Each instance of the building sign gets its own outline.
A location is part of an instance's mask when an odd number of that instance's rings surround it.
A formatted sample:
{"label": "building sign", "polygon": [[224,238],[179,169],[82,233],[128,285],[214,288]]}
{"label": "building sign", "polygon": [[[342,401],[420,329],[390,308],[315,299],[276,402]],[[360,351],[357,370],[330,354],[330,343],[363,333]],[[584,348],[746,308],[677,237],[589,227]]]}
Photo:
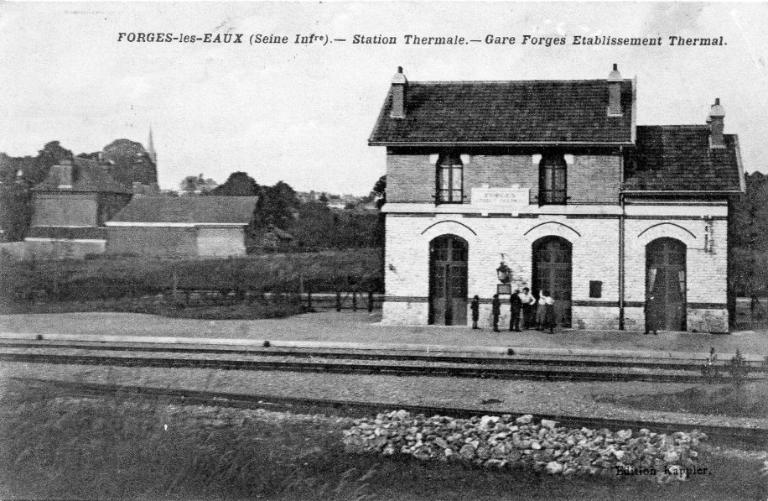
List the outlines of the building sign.
{"label": "building sign", "polygon": [[476,207],[487,208],[493,211],[498,211],[502,209],[512,212],[516,212],[521,208],[529,205],[529,188],[512,187],[508,188],[495,188],[482,187],[471,189],[471,204]]}

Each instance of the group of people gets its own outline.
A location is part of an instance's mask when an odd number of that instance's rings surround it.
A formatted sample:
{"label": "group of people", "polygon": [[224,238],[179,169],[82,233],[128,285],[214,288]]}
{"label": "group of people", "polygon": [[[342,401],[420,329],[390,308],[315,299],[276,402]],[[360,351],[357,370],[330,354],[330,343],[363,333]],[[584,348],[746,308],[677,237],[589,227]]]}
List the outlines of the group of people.
{"label": "group of people", "polygon": [[[529,329],[548,330],[552,334],[556,323],[555,314],[555,300],[547,290],[540,290],[538,298],[530,293],[527,287],[521,290],[515,288],[510,297],[510,331],[521,332],[521,324],[523,329]],[[499,332],[499,321],[501,310],[501,302],[498,294],[494,294],[492,301],[492,320],[494,332]],[[475,295],[471,303],[473,329],[478,329],[479,311],[479,297]]]}

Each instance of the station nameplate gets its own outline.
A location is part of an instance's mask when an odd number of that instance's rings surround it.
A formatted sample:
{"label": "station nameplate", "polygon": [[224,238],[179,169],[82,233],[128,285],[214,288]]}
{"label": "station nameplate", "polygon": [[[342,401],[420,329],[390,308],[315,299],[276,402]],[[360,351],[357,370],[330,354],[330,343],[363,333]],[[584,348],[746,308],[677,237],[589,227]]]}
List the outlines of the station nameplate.
{"label": "station nameplate", "polygon": [[521,208],[529,205],[529,188],[510,187],[512,188],[472,188],[471,193],[471,205],[481,207],[499,209],[503,208],[516,211]]}

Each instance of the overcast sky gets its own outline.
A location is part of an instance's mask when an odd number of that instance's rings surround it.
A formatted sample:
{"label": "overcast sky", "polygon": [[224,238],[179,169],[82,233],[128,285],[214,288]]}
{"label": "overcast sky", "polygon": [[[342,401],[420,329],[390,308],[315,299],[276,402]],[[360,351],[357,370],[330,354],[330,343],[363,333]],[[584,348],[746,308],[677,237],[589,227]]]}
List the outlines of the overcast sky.
{"label": "overcast sky", "polygon": [[[202,173],[222,183],[231,171],[247,171],[262,185],[283,180],[300,190],[314,189],[340,193],[366,194],[385,169],[385,149],[368,147],[366,142],[397,66],[402,65],[409,80],[482,80],[606,78],[614,61],[625,78],[638,77],[637,124],[703,124],[714,97],[720,97],[726,111],[725,132],[739,134],[745,170],[768,171],[768,4],[616,3],[329,3],[140,4],[0,4],[0,151],[13,155],[34,155],[48,141],[57,140],[76,153],[98,151],[112,140],[123,137],[146,143],[149,126],[153,126],[161,187],[174,188],[185,175]],[[335,43],[327,46],[223,44],[118,43],[119,32],[229,33],[288,35],[315,33],[351,40],[354,34],[398,36],[399,45]],[[650,47],[634,48],[519,45],[523,34],[571,37],[575,35],[653,36],[725,37],[726,47]],[[519,37],[515,46],[472,45],[455,47],[427,47],[402,44],[404,34],[482,39],[488,34]]]}

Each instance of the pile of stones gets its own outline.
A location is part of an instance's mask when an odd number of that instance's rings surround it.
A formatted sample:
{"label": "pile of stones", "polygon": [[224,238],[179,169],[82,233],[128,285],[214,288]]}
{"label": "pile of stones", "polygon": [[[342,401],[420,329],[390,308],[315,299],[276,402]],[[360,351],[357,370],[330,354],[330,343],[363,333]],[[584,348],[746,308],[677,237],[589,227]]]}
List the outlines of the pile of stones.
{"label": "pile of stones", "polygon": [[700,473],[703,468],[697,467],[698,446],[707,436],[700,432],[660,434],[642,428],[634,434],[630,429],[613,432],[607,429],[569,428],[558,426],[558,422],[544,419],[535,424],[531,414],[515,418],[510,415],[476,417],[465,419],[437,416],[412,415],[405,410],[379,414],[373,419],[356,419],[352,427],[343,432],[346,451],[358,453],[374,452],[386,455],[405,454],[421,460],[459,461],[489,468],[527,467],[555,475],[619,475],[652,477],[658,481],[674,479],[684,480],[692,474]]}

